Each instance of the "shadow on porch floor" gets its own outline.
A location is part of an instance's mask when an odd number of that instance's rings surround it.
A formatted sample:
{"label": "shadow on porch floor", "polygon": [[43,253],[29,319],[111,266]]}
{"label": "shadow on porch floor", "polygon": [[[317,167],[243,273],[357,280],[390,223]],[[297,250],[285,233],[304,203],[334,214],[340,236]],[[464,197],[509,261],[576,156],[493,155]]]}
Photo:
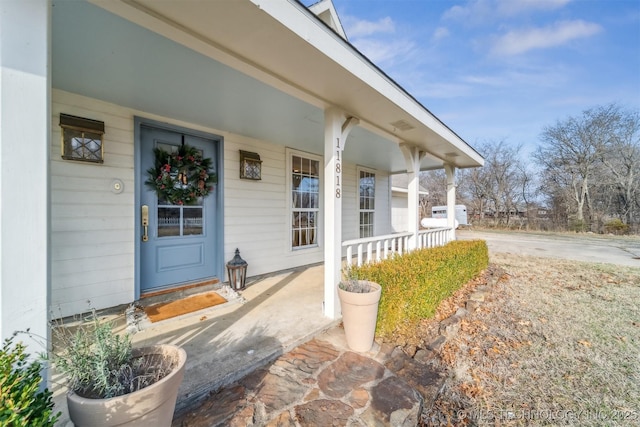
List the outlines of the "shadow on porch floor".
{"label": "shadow on porch floor", "polygon": [[[134,346],[167,343],[178,345],[184,348],[188,355],[184,379],[179,392],[175,414],[179,414],[212,391],[236,381],[338,323],[322,315],[324,266],[318,265],[307,268],[289,271],[256,280],[239,293],[243,298],[231,299],[227,303],[177,318],[150,324],[133,336]],[[56,404],[63,413],[59,426],[71,426],[66,411],[65,390],[61,388],[56,391]]]}

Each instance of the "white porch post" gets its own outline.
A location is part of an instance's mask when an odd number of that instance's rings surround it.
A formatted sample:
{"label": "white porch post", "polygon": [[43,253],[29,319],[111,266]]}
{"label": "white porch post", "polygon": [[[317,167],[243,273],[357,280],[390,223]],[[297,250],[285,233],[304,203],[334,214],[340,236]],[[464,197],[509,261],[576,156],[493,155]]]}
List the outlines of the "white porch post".
{"label": "white porch post", "polygon": [[446,173],[447,187],[447,226],[451,228],[450,235],[450,240],[455,240],[455,215],[456,193],[456,185],[455,174],[456,170],[454,166],[450,164],[445,164],[444,167]]}
{"label": "white porch post", "polygon": [[[0,4],[0,264],[0,338],[4,339],[16,331],[30,329],[32,333],[48,339],[49,279],[49,205],[50,91],[50,0],[2,0]],[[27,336],[23,335],[18,338],[23,341],[32,355],[44,349],[32,343]]]}
{"label": "white porch post", "polygon": [[345,115],[337,109],[330,108],[325,111],[324,178],[324,309],[324,315],[331,318],[340,318],[341,312],[337,292],[337,285],[341,279],[342,227],[342,200],[343,194],[342,169],[342,156],[348,134],[353,127],[358,124],[359,120],[352,117],[345,119]]}
{"label": "white porch post", "polygon": [[424,152],[419,151],[418,147],[408,145],[403,143],[400,147],[405,159],[407,165],[408,185],[408,200],[407,231],[413,233],[409,241],[409,249],[412,250],[418,248],[419,216],[419,181],[420,163],[425,156]]}

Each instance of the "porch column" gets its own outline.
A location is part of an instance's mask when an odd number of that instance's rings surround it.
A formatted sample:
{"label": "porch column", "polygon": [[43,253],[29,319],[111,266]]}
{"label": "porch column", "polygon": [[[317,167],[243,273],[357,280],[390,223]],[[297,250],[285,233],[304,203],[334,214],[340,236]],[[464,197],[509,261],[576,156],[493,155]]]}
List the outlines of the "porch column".
{"label": "porch column", "polygon": [[324,176],[324,307],[324,315],[330,318],[340,318],[341,312],[337,292],[337,286],[341,279],[341,272],[342,262],[341,258],[342,250],[341,242],[342,236],[342,199],[343,195],[342,168],[342,156],[348,134],[353,127],[359,123],[358,119],[352,117],[346,118],[342,112],[334,108],[330,108],[325,111]]}
{"label": "porch column", "polygon": [[426,153],[418,150],[418,147],[412,146],[402,143],[400,147],[405,159],[407,167],[408,183],[408,198],[407,231],[413,234],[409,240],[409,249],[413,250],[419,247],[418,243],[419,221],[419,180],[420,164]]}
{"label": "porch column", "polygon": [[447,189],[447,226],[451,228],[450,235],[450,240],[456,240],[455,231],[455,215],[456,193],[456,186],[455,175],[456,169],[453,165],[449,164],[445,164],[444,167],[446,173]]}
{"label": "porch column", "polygon": [[[50,275],[49,256],[49,199],[50,90],[50,5],[48,0],[2,0],[0,4],[0,265],[0,338],[4,339],[16,331],[29,329],[33,333],[48,340],[49,280]],[[25,343],[32,356],[44,349],[23,335],[18,338]]]}

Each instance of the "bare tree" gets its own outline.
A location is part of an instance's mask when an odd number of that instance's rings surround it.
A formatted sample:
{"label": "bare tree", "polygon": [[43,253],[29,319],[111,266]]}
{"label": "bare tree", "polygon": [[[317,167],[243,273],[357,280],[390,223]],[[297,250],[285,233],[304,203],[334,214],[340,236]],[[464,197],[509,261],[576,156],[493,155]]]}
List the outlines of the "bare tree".
{"label": "bare tree", "polygon": [[607,145],[600,160],[609,176],[609,194],[613,196],[613,208],[618,217],[629,225],[634,224],[640,203],[639,195],[640,191],[640,116],[637,112],[625,111],[618,108],[618,117],[611,143]]}
{"label": "bare tree", "polygon": [[[540,138],[542,142],[535,154],[535,158],[543,168],[546,175],[552,179],[557,179],[558,184],[564,187],[565,192],[571,199],[576,221],[580,226],[590,221],[593,210],[592,199],[588,196],[596,167],[601,161],[608,147],[612,144],[615,137],[615,129],[619,116],[619,108],[613,105],[584,110],[581,116],[568,118],[544,129]],[[585,206],[588,211],[588,221],[585,221]]]}
{"label": "bare tree", "polygon": [[420,206],[424,216],[429,217],[431,216],[431,208],[434,206],[446,205],[447,201],[447,194],[446,196],[447,187],[446,174],[444,169],[422,172],[420,173],[420,186],[427,191],[429,195],[420,198]]}
{"label": "bare tree", "polygon": [[[544,129],[541,135],[541,144],[534,156],[542,168],[542,179],[544,192],[548,201],[553,201],[556,209],[567,209],[567,217],[575,219],[575,227],[590,229],[602,224],[607,218],[618,217],[628,224],[633,224],[638,207],[640,152],[639,144],[640,126],[640,119],[637,112],[629,111],[614,103],[585,110],[580,116],[570,117]],[[556,211],[556,217],[563,217],[560,213]]]}
{"label": "bare tree", "polygon": [[467,200],[472,212],[482,220],[486,217],[493,218],[496,223],[509,226],[513,218],[518,218],[523,211],[524,191],[530,194],[531,176],[526,173],[527,169],[520,157],[521,146],[512,146],[503,141],[497,142],[487,142],[478,146],[478,151],[482,153],[485,158],[485,167],[463,171],[459,180],[459,191],[463,198]]}

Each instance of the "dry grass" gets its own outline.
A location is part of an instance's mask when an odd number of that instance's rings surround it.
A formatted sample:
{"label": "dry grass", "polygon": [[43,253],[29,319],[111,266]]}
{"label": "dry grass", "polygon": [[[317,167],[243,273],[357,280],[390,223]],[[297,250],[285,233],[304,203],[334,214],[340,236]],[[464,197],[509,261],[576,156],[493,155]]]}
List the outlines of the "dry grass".
{"label": "dry grass", "polygon": [[498,254],[491,260],[508,273],[491,290],[489,299],[481,308],[463,319],[459,335],[447,343],[441,352],[442,362],[450,374],[438,400],[424,421],[430,425],[575,425],[592,426],[615,425],[640,425],[640,269],[502,254]]}

